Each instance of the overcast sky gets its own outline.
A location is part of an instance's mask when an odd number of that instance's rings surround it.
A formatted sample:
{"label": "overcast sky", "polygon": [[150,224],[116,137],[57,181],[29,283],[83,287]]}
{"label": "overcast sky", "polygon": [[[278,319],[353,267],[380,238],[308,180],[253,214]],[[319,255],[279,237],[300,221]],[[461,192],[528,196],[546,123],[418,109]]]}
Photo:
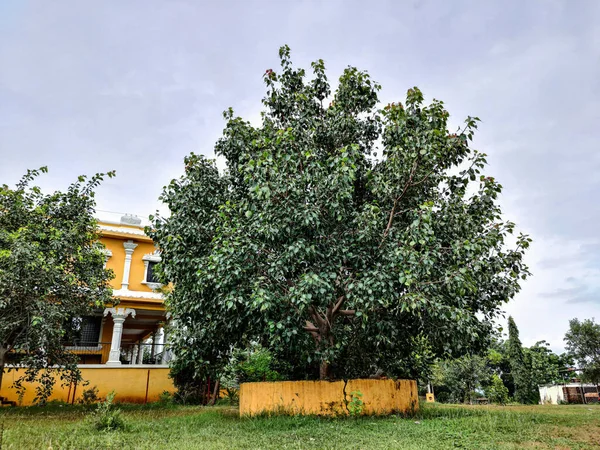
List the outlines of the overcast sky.
{"label": "overcast sky", "polygon": [[117,178],[104,183],[97,193],[99,214],[128,212],[146,216],[160,207],[157,198],[163,185],[182,173],[183,157],[192,151],[213,156],[213,145],[223,129],[222,111],[231,106],[242,117],[257,120],[264,91],[262,76],[266,68],[277,68],[279,45],[290,44],[294,63],[306,67],[314,59],[323,58],[333,81],[348,64],[367,70],[383,85],[382,102],[403,100],[407,89],[417,84],[428,97],[444,100],[456,124],[469,114],[483,119],[475,146],[489,155],[487,174],[494,176],[506,187],[501,200],[506,216],[535,239],[527,258],[534,276],[524,284],[522,291],[505,309],[516,318],[524,345],[544,339],[561,352],[569,318],[600,317],[600,1],[567,0],[467,1],[426,0],[358,1],[270,1],[266,0],[226,1],[50,1],[0,0],[0,183],[14,184],[27,169],[47,165],[51,172],[38,181],[46,189],[63,188],[78,175],[117,169]]}

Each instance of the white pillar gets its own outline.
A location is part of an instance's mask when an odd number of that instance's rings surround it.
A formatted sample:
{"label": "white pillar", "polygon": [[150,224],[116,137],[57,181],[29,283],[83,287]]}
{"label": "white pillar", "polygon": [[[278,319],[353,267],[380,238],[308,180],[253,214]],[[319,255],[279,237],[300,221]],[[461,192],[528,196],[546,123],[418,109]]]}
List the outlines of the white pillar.
{"label": "white pillar", "polygon": [[155,330],[152,334],[152,339],[151,354],[152,364],[154,364],[154,359],[156,352],[156,343],[157,331]]}
{"label": "white pillar", "polygon": [[106,268],[108,260],[112,257],[112,252],[108,249],[103,249],[104,257],[105,257],[104,264],[104,268]]}
{"label": "white pillar", "polygon": [[166,330],[163,326],[162,331],[163,331],[162,338],[163,336],[162,357],[161,363],[164,364],[168,364],[169,360],[167,352],[168,352],[167,341],[168,336]]}
{"label": "white pillar", "polygon": [[132,240],[129,240],[125,242],[124,241],[123,245],[125,249],[125,256],[123,276],[121,290],[128,290],[129,280],[131,265],[132,255],[134,251],[137,246]]}
{"label": "white pillar", "polygon": [[140,340],[138,346],[138,351],[137,364],[143,364],[143,357],[144,351],[143,340]]}
{"label": "white pillar", "polygon": [[113,331],[111,343],[111,349],[109,354],[109,358],[106,364],[109,365],[120,365],[120,351],[123,328],[123,324],[127,316],[135,317],[135,310],[128,308],[108,308],[103,312],[105,317],[109,312],[112,317],[114,325],[113,326]]}

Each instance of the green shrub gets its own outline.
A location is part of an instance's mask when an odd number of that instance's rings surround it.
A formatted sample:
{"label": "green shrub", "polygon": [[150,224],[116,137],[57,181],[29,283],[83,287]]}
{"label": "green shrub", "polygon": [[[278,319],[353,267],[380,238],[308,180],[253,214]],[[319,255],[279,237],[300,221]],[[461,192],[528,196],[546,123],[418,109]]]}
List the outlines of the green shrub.
{"label": "green shrub", "polygon": [[[282,373],[287,373],[288,367],[275,359],[271,352],[258,344],[252,344],[244,349],[234,349],[220,374],[220,388],[226,392],[226,398],[230,405],[237,404],[239,384],[243,382],[270,381],[277,381],[287,379]],[[181,404],[210,404],[215,384],[214,374],[211,374],[208,370],[199,372],[183,358],[172,360],[170,374],[177,389],[174,401]],[[206,367],[210,367],[207,362]]]}
{"label": "green shrub", "polygon": [[255,345],[248,349],[237,351],[234,357],[237,361],[237,365],[234,370],[237,375],[239,382],[277,381],[284,379],[274,368],[274,359],[270,351],[259,345]]}
{"label": "green shrub", "polygon": [[280,367],[270,351],[258,344],[253,344],[245,349],[235,349],[228,363],[225,367],[221,379],[221,387],[226,391],[226,398],[231,406],[239,402],[238,394],[240,383],[247,382],[274,381],[280,381],[286,379],[277,368]]}
{"label": "green shrub", "polygon": [[84,389],[82,393],[82,397],[80,401],[81,404],[88,407],[95,403],[99,400],[98,397],[98,388],[95,386],[92,387],[87,389]]}
{"label": "green shrub", "polygon": [[356,417],[361,415],[363,411],[364,407],[364,403],[362,399],[363,394],[359,391],[354,391],[350,393],[351,399],[347,404],[348,411],[350,415]]}
{"label": "green shrub", "polygon": [[226,398],[223,400],[226,400],[228,404],[232,406],[238,404],[239,402],[239,388],[236,388],[228,386],[227,387],[223,387],[226,393]]}
{"label": "green shrub", "polygon": [[115,392],[111,391],[107,396],[104,402],[99,403],[93,414],[93,422],[96,429],[100,431],[116,431],[125,429],[125,422],[121,414],[121,410],[114,407],[113,401],[114,403]]}
{"label": "green shrub", "polygon": [[193,366],[183,358],[178,358],[172,361],[169,375],[178,391],[174,394],[174,401],[179,404],[187,405],[200,404],[204,404],[208,403],[208,376],[206,372],[198,373]]}
{"label": "green shrub", "polygon": [[158,402],[162,405],[167,406],[165,405],[170,405],[174,403],[174,398],[172,394],[168,391],[164,391],[160,394]]}
{"label": "green shrub", "polygon": [[285,378],[275,369],[276,362],[271,352],[258,344],[255,344],[246,349],[242,349],[234,350],[230,363],[230,370],[237,379],[238,383],[247,382],[272,381],[280,381]]}

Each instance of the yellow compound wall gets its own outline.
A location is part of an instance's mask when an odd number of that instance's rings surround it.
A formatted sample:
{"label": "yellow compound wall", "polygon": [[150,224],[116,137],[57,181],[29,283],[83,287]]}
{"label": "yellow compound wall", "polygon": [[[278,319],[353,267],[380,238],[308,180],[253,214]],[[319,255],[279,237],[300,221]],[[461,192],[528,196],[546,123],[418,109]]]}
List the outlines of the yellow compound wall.
{"label": "yellow compound wall", "polygon": [[[351,401],[353,392],[363,403],[362,414],[369,415],[399,413],[408,413],[418,409],[418,392],[415,380],[386,380],[358,379],[345,381],[300,381],[245,383],[241,384],[239,396],[240,402],[240,416],[250,416],[266,413],[276,413],[318,415],[348,415],[349,411],[347,403]],[[363,394],[359,398],[356,393]]]}
{"label": "yellow compound wall", "polygon": [[[86,386],[68,386],[62,387],[58,379],[55,385],[54,391],[49,400],[58,400],[71,403],[75,397],[75,404],[81,397],[84,389],[94,386],[98,388],[98,396],[104,398],[110,392],[114,390],[116,394],[115,401],[122,402],[140,403],[157,401],[161,393],[165,391],[175,393],[175,388],[172,381],[169,377],[169,367],[151,367],[133,366],[109,367],[102,365],[88,367],[80,367],[83,378],[90,383]],[[0,391],[0,396],[18,402],[18,396],[12,387],[13,381],[23,374],[23,368],[8,372],[5,370]],[[27,389],[20,404],[26,406],[33,404],[35,393],[35,384],[26,383]]]}

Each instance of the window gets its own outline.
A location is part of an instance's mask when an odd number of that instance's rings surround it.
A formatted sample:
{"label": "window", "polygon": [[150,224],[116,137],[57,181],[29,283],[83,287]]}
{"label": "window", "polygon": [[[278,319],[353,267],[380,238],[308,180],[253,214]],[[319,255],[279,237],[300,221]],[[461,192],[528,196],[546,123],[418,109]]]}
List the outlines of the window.
{"label": "window", "polygon": [[158,250],[150,254],[145,255],[142,259],[145,266],[145,270],[144,279],[141,283],[146,285],[152,289],[158,289],[162,286],[156,276],[156,266],[161,260],[160,254]]}
{"label": "window", "polygon": [[85,316],[72,318],[66,326],[65,343],[72,346],[97,346],[99,341],[102,322],[102,316]]}
{"label": "window", "polygon": [[158,283],[158,281],[155,276],[154,269],[155,271],[155,266],[159,263],[155,262],[151,262],[149,261],[146,278],[146,282],[149,283]]}
{"label": "window", "polygon": [[99,342],[101,325],[102,321],[102,317],[88,316],[83,318],[81,330],[81,341],[82,345],[95,345]]}

